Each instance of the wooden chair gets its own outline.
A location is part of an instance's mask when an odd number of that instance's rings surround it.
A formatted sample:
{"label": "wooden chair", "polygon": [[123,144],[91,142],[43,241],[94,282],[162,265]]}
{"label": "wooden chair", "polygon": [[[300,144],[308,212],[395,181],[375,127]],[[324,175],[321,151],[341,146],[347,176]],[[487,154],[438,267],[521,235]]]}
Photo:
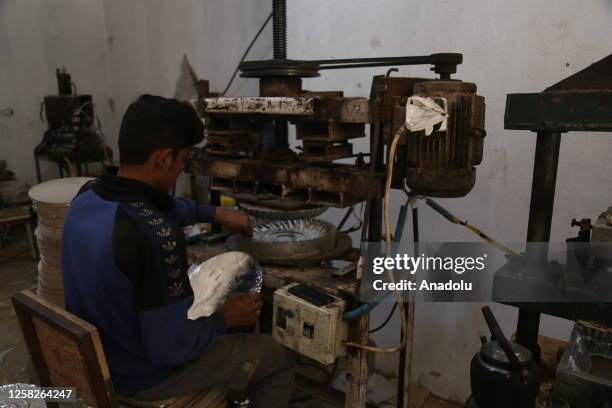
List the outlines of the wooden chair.
{"label": "wooden chair", "polygon": [[[34,234],[32,229],[33,219],[30,206],[20,206],[22,207],[4,208],[0,208],[0,235],[2,234],[2,226],[6,230],[7,236],[11,227],[17,225],[25,225],[28,241],[33,259],[37,261],[38,257]],[[4,249],[5,237],[0,236],[0,246],[0,250]]]}
{"label": "wooden chair", "polygon": [[[12,298],[14,308],[18,317],[22,332],[42,386],[58,386],[75,387],[77,396],[89,405],[99,408],[135,407],[142,408],[221,408],[226,406],[225,393],[218,390],[188,395],[161,401],[138,401],[120,397],[114,390],[98,330],[92,325],[66,311],[46,301],[28,290],[15,294]],[[47,403],[52,408],[57,408],[57,404]]]}

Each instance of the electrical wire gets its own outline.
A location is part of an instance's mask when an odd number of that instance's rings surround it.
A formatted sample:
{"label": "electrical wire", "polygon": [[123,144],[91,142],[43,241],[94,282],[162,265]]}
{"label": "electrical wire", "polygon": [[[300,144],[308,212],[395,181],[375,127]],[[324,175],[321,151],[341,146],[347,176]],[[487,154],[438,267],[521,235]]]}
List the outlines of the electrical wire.
{"label": "electrical wire", "polygon": [[391,318],[394,314],[398,304],[396,303],[395,302],[391,310],[385,320],[378,326],[368,331],[369,334],[375,333],[379,331],[387,325]]}
{"label": "electrical wire", "polygon": [[66,156],[62,156],[61,159],[65,164],[69,175],[69,177],[74,177],[74,173],[72,165],[72,163],[68,157]]}
{"label": "electrical wire", "polygon": [[261,34],[266,26],[272,18],[273,14],[271,13],[264,22],[256,34],[251,41],[249,45],[246,49],[235,69],[228,83],[224,89],[219,96],[225,96],[225,95],[231,86],[239,70],[240,65],[243,63],[246,57],[255,43],[258,38]]}
{"label": "electrical wire", "polygon": [[432,199],[424,196],[420,196],[410,192],[405,192],[411,197],[415,197],[419,199],[424,200],[427,205],[439,214],[452,223],[464,226],[466,228],[480,237],[495,248],[509,255],[518,257],[521,255],[512,249],[500,243],[477,227],[462,219],[456,216]]}
{"label": "electrical wire", "polygon": [[[397,146],[401,136],[406,132],[406,126],[402,125],[395,134],[390,145],[388,157],[386,165],[386,175],[385,190],[383,200],[383,216],[385,227],[386,255],[387,257],[391,256],[392,241],[391,230],[389,219],[389,208],[390,194],[393,171],[393,167]],[[357,348],[367,351],[381,353],[390,353],[402,350],[405,346],[408,332],[406,310],[405,308],[401,306],[402,301],[401,296],[397,291],[393,291],[396,298],[396,304],[400,304],[401,328],[401,341],[399,346],[391,348],[382,348],[364,345],[354,342],[343,342],[345,346]],[[391,282],[395,282],[393,275],[392,270],[387,270]]]}

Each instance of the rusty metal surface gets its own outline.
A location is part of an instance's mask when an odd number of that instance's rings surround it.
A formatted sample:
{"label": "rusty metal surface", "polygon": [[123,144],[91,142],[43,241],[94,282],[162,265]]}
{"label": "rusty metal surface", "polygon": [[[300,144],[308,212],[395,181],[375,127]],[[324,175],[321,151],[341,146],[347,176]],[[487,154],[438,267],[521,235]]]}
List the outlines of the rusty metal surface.
{"label": "rusty metal surface", "polygon": [[365,124],[361,123],[349,123],[327,122],[298,122],[296,125],[296,139],[301,140],[335,142],[345,141],[349,139],[364,137],[365,135]]}
{"label": "rusty metal surface", "polygon": [[612,131],[612,90],[594,91],[580,91],[558,91],[524,94],[508,94],[507,98],[504,125],[505,129],[541,131],[557,131],[561,132],[576,131]]}
{"label": "rusty metal surface", "polygon": [[484,129],[484,99],[476,94],[476,84],[457,81],[433,81],[415,84],[414,94],[432,98],[445,98],[447,102],[447,110],[449,117],[446,131],[435,131],[427,137],[424,132],[411,132],[406,135],[406,183],[415,193],[436,197],[460,197],[465,195],[473,188],[475,180],[475,168],[482,160]]}
{"label": "rusty metal surface", "polygon": [[307,96],[301,96],[297,97],[243,97],[231,98],[227,97],[209,98],[204,99],[206,113],[245,114],[260,114],[283,115],[312,115],[314,112],[314,98]]}
{"label": "rusty metal surface", "polygon": [[475,186],[475,176],[476,172],[475,168],[467,169],[446,169],[442,170],[434,169],[409,169],[405,176],[405,182],[411,189],[419,194],[432,197],[451,198],[465,195]]}
{"label": "rusty metal surface", "polygon": [[354,166],[342,164],[310,164],[302,162],[283,163],[273,162],[263,162],[252,159],[226,159],[200,154],[189,157],[186,168],[189,173],[211,176],[212,189],[234,193],[266,193],[280,197],[318,205],[328,205],[336,207],[344,207],[358,203],[366,199],[369,190],[374,194],[380,193],[382,182],[382,173],[376,173],[374,177],[374,183],[369,183],[369,178],[367,170],[354,168]]}
{"label": "rusty metal surface", "polygon": [[248,131],[243,129],[237,130],[209,130],[207,140],[207,151],[213,153],[221,155],[236,155],[250,152],[253,146],[254,142],[250,136]]}
{"label": "rusty metal surface", "polygon": [[267,78],[262,78],[259,82],[260,96],[265,97],[294,96],[298,96],[302,94],[302,82],[301,78],[293,77],[284,78],[271,77]]}
{"label": "rusty metal surface", "polygon": [[515,94],[508,94],[506,104],[504,123],[506,129],[527,130],[547,132],[588,131],[612,131],[612,78],[610,74],[612,70],[612,54],[577,73],[561,81],[539,93]]}
{"label": "rusty metal surface", "polygon": [[330,162],[339,159],[353,156],[352,144],[342,142],[338,143],[334,142],[326,142],[303,140],[303,153],[302,158],[307,161],[322,162]]}
{"label": "rusty metal surface", "polygon": [[206,105],[200,112],[203,117],[238,117],[258,119],[273,119],[277,117],[282,117],[288,120],[322,122],[331,121],[349,123],[371,123],[369,99],[360,97],[346,98],[334,96],[310,96],[305,95],[297,97],[269,97],[221,98],[204,98],[201,103]]}

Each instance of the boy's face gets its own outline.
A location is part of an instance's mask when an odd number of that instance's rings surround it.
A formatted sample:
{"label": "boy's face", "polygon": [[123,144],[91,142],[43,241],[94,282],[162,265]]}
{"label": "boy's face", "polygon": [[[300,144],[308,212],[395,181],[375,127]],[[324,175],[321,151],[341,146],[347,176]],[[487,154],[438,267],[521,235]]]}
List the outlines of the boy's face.
{"label": "boy's face", "polygon": [[166,192],[170,191],[179,175],[183,172],[184,164],[189,152],[189,148],[182,149],[178,151],[169,148],[156,150],[151,156],[149,160],[155,181],[156,187],[162,191]]}

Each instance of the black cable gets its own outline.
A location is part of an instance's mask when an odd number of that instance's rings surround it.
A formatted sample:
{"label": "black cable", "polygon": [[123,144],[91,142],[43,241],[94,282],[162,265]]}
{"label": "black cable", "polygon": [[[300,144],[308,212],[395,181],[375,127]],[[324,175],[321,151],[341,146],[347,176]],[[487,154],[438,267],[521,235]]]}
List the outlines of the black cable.
{"label": "black cable", "polygon": [[271,12],[265,21],[258,31],[245,51],[242,57],[236,67],[228,83],[223,91],[220,95],[223,96],[225,95],[231,86],[239,70],[239,68],[242,63],[243,62],[258,38],[272,17],[272,13]]}
{"label": "black cable", "polygon": [[380,325],[375,328],[368,331],[369,334],[375,333],[375,332],[379,331],[387,325],[394,313],[397,307],[398,302],[395,302],[390,312],[384,321]]}
{"label": "black cable", "polygon": [[354,206],[351,206],[347,211],[340,222],[337,227],[337,230],[341,230],[351,214],[354,210]]}

